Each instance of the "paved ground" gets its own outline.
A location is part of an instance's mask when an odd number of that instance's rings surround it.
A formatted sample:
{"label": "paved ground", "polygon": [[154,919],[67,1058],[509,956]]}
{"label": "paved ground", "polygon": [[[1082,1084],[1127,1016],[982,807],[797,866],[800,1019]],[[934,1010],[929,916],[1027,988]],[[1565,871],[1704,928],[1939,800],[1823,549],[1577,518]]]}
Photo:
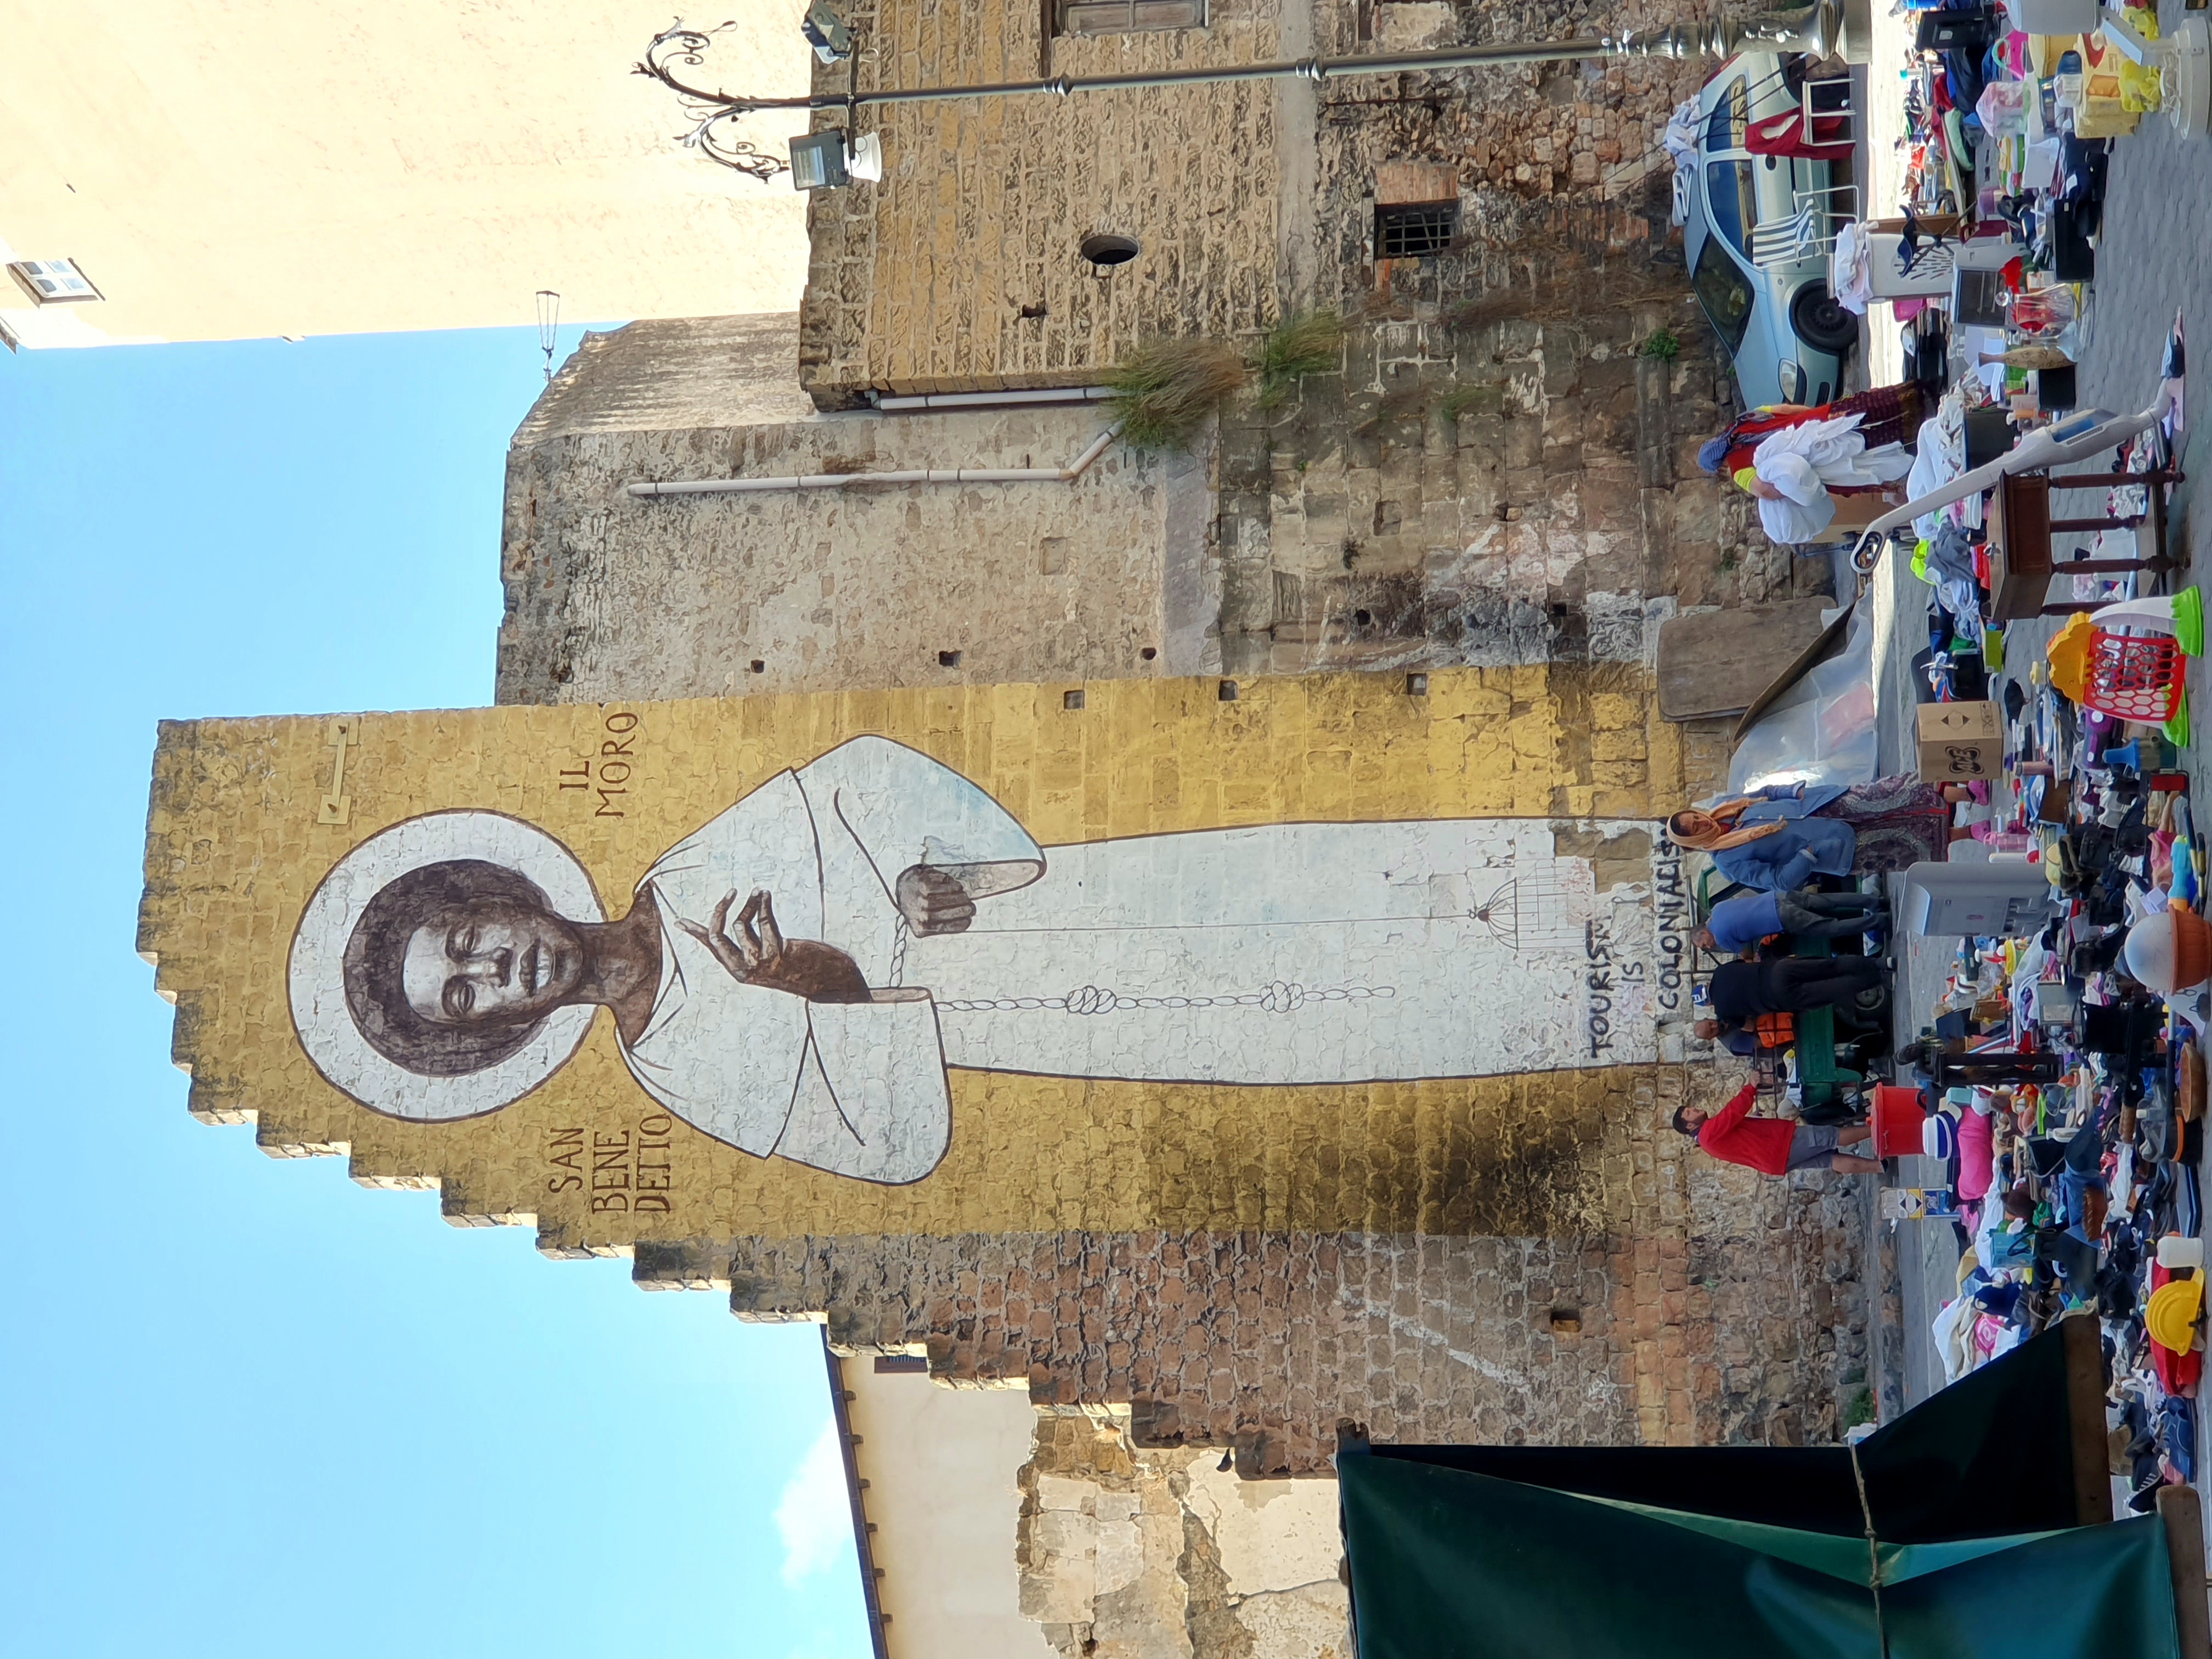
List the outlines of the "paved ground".
{"label": "paved ground", "polygon": [[[2163,116],[2146,118],[2136,135],[2118,143],[2112,167],[2091,313],[2092,334],[2079,379],[2083,399],[2120,411],[2144,406],[2154,388],[2160,353],[2177,309],[2184,312],[2196,355],[2191,381],[2191,424],[2179,447],[2183,471],[2192,475],[2212,471],[2212,306],[2203,303],[2212,267],[2212,138],[2181,139]],[[2193,478],[2176,489],[2169,550],[2191,556],[2191,566],[2172,579],[2176,588],[2212,572],[2212,509],[2200,514],[2191,509],[2203,485]],[[2208,735],[2212,737],[2212,677],[2203,660],[2191,666],[2191,697],[2200,738],[2184,763],[2192,779],[2191,801],[2201,812],[2212,804],[2203,787]],[[2204,1470],[2212,1454],[2212,1413],[2199,1413],[2197,1467]],[[2177,0],[2166,0],[2160,19],[2169,27],[2187,14]]]}
{"label": "paved ground", "polygon": [[[2083,403],[2122,412],[2143,406],[2156,389],[2160,352],[2177,309],[2187,311],[2212,266],[2212,140],[2182,141],[2162,116],[2146,118],[2137,133],[2117,145],[2079,383]],[[1948,1224],[1903,1223],[1878,1240],[1887,1291],[1876,1349],[1885,1414],[1925,1397],[1942,1384],[1928,1325],[1955,1285],[1957,1242]],[[1883,712],[1881,769],[1886,773],[1910,765],[1913,701],[1906,664],[1923,643],[1924,589],[1887,561],[1869,588],[1882,638],[1877,660],[1878,704]],[[1909,1039],[1929,1017],[1954,946],[1949,941],[1916,942],[1900,969],[1899,1035]],[[2212,465],[2212,306],[2188,317],[2200,354],[2195,426],[2185,434],[2181,462],[2191,474]],[[1896,20],[1878,18],[1869,109],[1875,134],[1899,131],[1895,78],[1879,67],[1895,62],[1902,40]],[[2171,551],[2191,554],[2200,568],[2212,538],[2212,513],[2194,514],[2194,483],[2176,490]],[[1869,200],[1887,212],[1896,198],[1896,158],[1878,137],[1864,154]],[[1878,307],[1865,354],[1875,382],[1896,378],[1896,330]],[[2024,669],[2051,630],[2041,625],[2015,625],[2011,631],[2013,665]],[[2192,678],[2192,700],[2203,720],[2212,717],[2212,679],[2200,666]],[[1909,1185],[1923,1173],[1906,1159],[1898,1179]],[[2168,24],[2185,15],[2177,0],[2166,0]]]}
{"label": "paved ground", "polygon": [[[1884,1419],[1926,1397],[1944,1383],[1930,1329],[1935,1316],[1955,1290],[1960,1248],[1955,1230],[1948,1221],[1878,1222],[1870,1193],[1867,1215],[1885,1273],[1884,1319],[1876,1343]],[[1914,726],[1917,704],[1910,667],[1911,655],[1926,646],[1926,587],[1899,562],[1885,556],[1867,593],[1875,612],[1877,707],[1881,714],[1878,771],[1884,775],[1916,769]],[[1901,1048],[1929,1024],[1958,950],[1956,939],[1911,938],[1900,941],[1893,1039]],[[1929,1159],[1899,1159],[1895,1184],[1908,1186],[1941,1183],[1943,1166]],[[1890,878],[1893,908],[1902,905],[1904,880]]]}

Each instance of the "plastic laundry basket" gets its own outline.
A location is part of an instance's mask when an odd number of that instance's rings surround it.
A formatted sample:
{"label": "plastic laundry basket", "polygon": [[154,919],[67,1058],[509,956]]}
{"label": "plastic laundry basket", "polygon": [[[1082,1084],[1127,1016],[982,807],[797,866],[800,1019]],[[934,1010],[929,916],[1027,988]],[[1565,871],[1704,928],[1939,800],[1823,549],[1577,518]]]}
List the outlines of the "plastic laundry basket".
{"label": "plastic laundry basket", "polygon": [[1923,1133],[1927,1115],[1919,1089],[1891,1085],[1877,1085],[1873,1091],[1872,1127],[1876,1157],[1883,1158],[1923,1155]]}
{"label": "plastic laundry basket", "polygon": [[2097,629],[2091,632],[2087,679],[2082,701],[2087,708],[2123,720],[2160,726],[2172,719],[2181,706],[2187,659],[2179,641],[2169,634],[2118,635]]}

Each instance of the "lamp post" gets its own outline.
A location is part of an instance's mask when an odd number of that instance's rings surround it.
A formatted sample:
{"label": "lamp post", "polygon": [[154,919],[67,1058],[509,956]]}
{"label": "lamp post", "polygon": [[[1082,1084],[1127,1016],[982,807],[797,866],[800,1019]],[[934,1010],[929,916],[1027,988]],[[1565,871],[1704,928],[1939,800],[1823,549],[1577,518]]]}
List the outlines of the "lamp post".
{"label": "lamp post", "polygon": [[1397,53],[1275,60],[1214,67],[1082,77],[1060,76],[970,85],[860,90],[856,82],[848,92],[763,99],[696,84],[684,75],[703,65],[716,35],[735,25],[701,31],[677,23],[654,38],[634,72],[658,80],[675,92],[695,124],[679,140],[715,161],[766,182],[787,166],[735,136],[726,125],[749,114],[771,111],[817,111],[957,100],[1130,90],[1273,79],[1325,80],[1342,76],[1442,71],[1473,67],[1605,58],[1727,57],[1744,49],[1761,49],[1865,61],[1865,0],[1816,0],[1798,9],[1763,17],[1670,26],[1665,29],[1547,42],[1521,42]]}

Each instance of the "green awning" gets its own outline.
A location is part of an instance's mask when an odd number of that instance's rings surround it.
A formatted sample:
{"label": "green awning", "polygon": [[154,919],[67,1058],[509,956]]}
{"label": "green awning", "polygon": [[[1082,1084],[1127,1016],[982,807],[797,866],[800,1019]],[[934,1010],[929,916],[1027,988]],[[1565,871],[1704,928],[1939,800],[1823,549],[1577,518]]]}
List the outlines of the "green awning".
{"label": "green awning", "polygon": [[1425,1462],[1348,1451],[1339,1465],[1359,1659],[2018,1659],[2021,1655],[2099,1656],[2099,1659],[2179,1659],[2166,1531],[2158,1517],[1948,1543],[1883,1546],[1879,1629],[1866,1540],[1591,1498]]}
{"label": "green awning", "polygon": [[1882,1538],[1912,1544],[2051,1530],[2112,1517],[2105,1463],[2102,1371],[2094,1319],[2069,1318],[1934,1395],[1861,1443],[1856,1462],[1845,1447],[1593,1447],[1375,1444],[1373,1456],[1422,1462],[1583,1495],[1863,1540],[1869,1508]]}

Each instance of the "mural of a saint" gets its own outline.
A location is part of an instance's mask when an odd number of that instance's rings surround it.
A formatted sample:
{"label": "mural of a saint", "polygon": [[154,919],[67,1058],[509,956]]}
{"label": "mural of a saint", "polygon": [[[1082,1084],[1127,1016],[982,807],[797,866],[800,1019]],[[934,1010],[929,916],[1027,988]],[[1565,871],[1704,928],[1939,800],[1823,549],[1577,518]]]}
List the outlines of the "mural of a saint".
{"label": "mural of a saint", "polygon": [[[624,915],[610,921],[579,860],[545,830],[495,811],[438,811],[392,825],[346,854],[311,898],[293,942],[289,988],[295,1030],[319,1072],[362,1105],[405,1119],[443,1121],[496,1110],[537,1086],[573,1055],[604,1006],[635,1080],[670,1112],[735,1147],[881,1183],[921,1180],[945,1155],[952,1127],[947,1066],[1075,1077],[1244,1085],[1330,1084],[1508,1073],[1651,1057],[1649,987],[1613,981],[1610,941],[1650,938],[1650,885],[1618,882],[1601,894],[1589,859],[1556,855],[1549,820],[1467,819],[1268,825],[1136,836],[1042,848],[988,793],[947,767],[885,738],[862,736],[766,781],[653,863]],[[1620,1047],[1594,1059],[1592,1031],[1620,1032]]]}

